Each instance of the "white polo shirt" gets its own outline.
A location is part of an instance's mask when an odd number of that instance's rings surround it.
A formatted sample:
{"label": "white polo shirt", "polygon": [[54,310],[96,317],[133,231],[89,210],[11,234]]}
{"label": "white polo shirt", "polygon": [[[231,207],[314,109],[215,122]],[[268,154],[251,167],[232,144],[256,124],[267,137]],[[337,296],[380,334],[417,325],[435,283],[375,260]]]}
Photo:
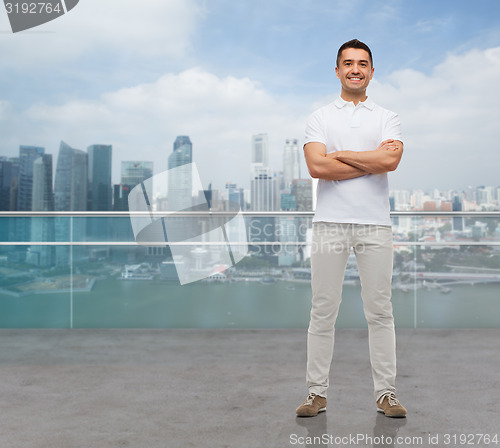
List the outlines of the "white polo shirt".
{"label": "white polo shirt", "polygon": [[[339,97],[333,102],[319,109],[310,115],[306,124],[305,143],[318,142],[325,144],[327,153],[344,150],[357,151],[375,150],[382,141],[389,139],[402,140],[399,117],[395,113],[378,106],[369,98],[355,106],[353,102],[347,102]],[[383,174],[370,174],[357,178],[338,181],[333,181],[320,179],[318,183],[316,212],[312,222],[330,222],[364,224],[391,226],[387,172]]]}

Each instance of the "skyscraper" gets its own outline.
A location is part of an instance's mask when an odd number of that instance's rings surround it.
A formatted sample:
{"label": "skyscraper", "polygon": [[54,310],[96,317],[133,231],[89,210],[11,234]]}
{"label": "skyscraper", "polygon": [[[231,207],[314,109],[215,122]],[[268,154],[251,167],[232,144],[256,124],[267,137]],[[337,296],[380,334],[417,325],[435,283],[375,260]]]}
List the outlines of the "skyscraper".
{"label": "skyscraper", "polygon": [[[0,211],[4,211],[15,210],[16,196],[13,194],[18,192],[16,188],[19,168],[19,165],[3,156],[0,160]],[[0,235],[7,235],[11,234],[9,230],[10,227],[14,228],[13,218],[4,218],[0,220]],[[7,251],[7,248],[3,247],[0,251]]]}
{"label": "skyscraper", "polygon": [[269,151],[268,136],[267,134],[261,133],[252,136],[251,161],[251,171],[250,175],[251,179],[253,179],[261,174],[265,170],[268,168],[268,155]]}
{"label": "skyscraper", "polygon": [[56,170],[54,190],[55,200],[55,210],[60,211],[85,211],[87,208],[88,184],[88,169],[87,154],[82,150],[74,149],[61,140]]}
{"label": "skyscraper", "polygon": [[153,176],[153,162],[143,161],[121,161],[121,184],[129,186],[130,190],[141,182]]}
{"label": "skyscraper", "polygon": [[283,155],[283,178],[285,190],[286,189],[290,188],[292,181],[300,178],[300,164],[298,146],[298,139],[286,139]]}
{"label": "skyscraper", "polygon": [[17,206],[17,210],[22,211],[31,211],[33,186],[33,164],[35,160],[44,154],[45,150],[43,147],[29,146],[24,146],[20,146],[19,165],[19,176],[18,187]]}
{"label": "skyscraper", "polygon": [[[17,188],[17,202],[16,209],[19,211],[31,211],[32,204],[33,182],[33,165],[35,160],[44,154],[45,150],[43,147],[31,146],[25,146],[20,146],[19,161],[19,172]],[[12,228],[14,241],[29,241],[31,234],[31,224],[28,218],[16,218],[12,220],[14,227]]]}
{"label": "skyscraper", "polygon": [[[137,185],[153,176],[153,162],[145,161],[121,161],[121,183],[113,186],[113,211],[129,211],[128,200],[128,196],[131,190]],[[114,240],[120,241],[133,240],[134,236],[129,218],[120,218],[114,217],[111,223],[112,235]],[[117,248],[113,248],[114,257],[119,252],[125,252]],[[131,249],[127,248],[129,255]]]}
{"label": "skyscraper", "polygon": [[173,150],[175,151],[180,148],[183,147],[187,147],[183,149],[188,152],[188,156],[191,161],[192,159],[192,144],[189,137],[187,136],[178,136],[174,142],[173,146]]}
{"label": "skyscraper", "polygon": [[91,211],[110,211],[112,208],[112,184],[111,180],[112,156],[112,145],[92,145],[87,148],[88,158],[88,171],[89,205],[88,209]]}
{"label": "skyscraper", "polygon": [[[92,145],[87,148],[88,160],[88,211],[112,211],[112,184],[111,180],[112,158],[112,145]],[[88,219],[87,231],[91,240],[109,240],[111,232],[110,217],[94,217]]]}
{"label": "skyscraper", "polygon": [[313,196],[312,179],[294,179],[291,184],[291,194],[296,197],[297,211],[313,211]]}
{"label": "skyscraper", "polygon": [[228,182],[227,182],[225,186],[227,194],[227,200],[236,203],[238,203],[241,209],[241,210],[245,210],[246,206],[245,208],[244,192],[243,188],[238,188],[236,184]]}
{"label": "skyscraper", "polygon": [[279,210],[280,205],[278,184],[276,178],[270,174],[269,170],[260,174],[251,180],[251,209],[257,211],[272,211]]}
{"label": "skyscraper", "polygon": [[[88,162],[87,155],[84,151],[73,148],[61,140],[55,176],[54,189],[55,202],[54,207],[56,211],[83,211],[87,210],[88,181]],[[86,237],[86,218],[79,218],[55,217],[56,235],[56,241],[68,241],[73,240],[80,241],[84,241]],[[68,246],[56,246],[56,265],[65,265],[69,263],[70,259],[70,251]],[[72,251],[73,259],[81,259],[85,257],[85,247],[75,246]],[[70,219],[73,232],[70,236]]]}
{"label": "skyscraper", "polygon": [[[44,154],[34,161],[33,166],[32,203],[31,211],[54,211],[54,197],[52,185],[52,154]],[[49,242],[54,241],[54,219],[51,217],[31,217],[31,240],[39,242]],[[27,256],[27,262],[36,265],[48,267],[54,265],[54,246],[43,246],[38,245],[30,247]]]}
{"label": "skyscraper", "polygon": [[178,211],[186,209],[192,206],[192,168],[190,164],[192,163],[192,144],[188,136],[178,136],[175,141],[173,147],[173,151],[168,158],[168,209],[172,211]]}
{"label": "skyscraper", "polygon": [[[465,226],[464,225],[464,218],[460,216],[456,216],[454,217],[453,218],[453,230],[458,231],[463,231]],[[453,198],[452,207],[452,211],[456,212],[460,212],[463,210],[463,206],[462,199],[457,195],[456,194]]]}
{"label": "skyscraper", "polygon": [[18,177],[19,169],[19,164],[7,159],[6,157],[2,157],[0,161],[0,211],[7,211],[11,210],[11,189],[13,180]]}
{"label": "skyscraper", "polygon": [[54,197],[52,185],[52,154],[44,154],[34,161],[33,166],[32,204],[31,209],[33,211],[54,211]]}
{"label": "skyscraper", "polygon": [[[268,168],[251,179],[251,209],[257,211],[272,211],[279,210],[280,204],[278,183],[276,177],[272,176]],[[272,247],[266,245],[260,246],[254,243],[263,242],[269,243],[276,240],[275,233],[276,218],[272,217],[253,217],[250,222],[248,231],[249,239],[260,256],[270,257],[270,259],[277,259],[277,254],[273,253]]]}
{"label": "skyscraper", "polygon": [[298,246],[295,244],[298,242],[297,227],[297,223],[295,217],[279,217],[279,234],[277,235],[281,244],[278,256],[278,264],[281,266],[290,266],[297,261],[298,255]]}

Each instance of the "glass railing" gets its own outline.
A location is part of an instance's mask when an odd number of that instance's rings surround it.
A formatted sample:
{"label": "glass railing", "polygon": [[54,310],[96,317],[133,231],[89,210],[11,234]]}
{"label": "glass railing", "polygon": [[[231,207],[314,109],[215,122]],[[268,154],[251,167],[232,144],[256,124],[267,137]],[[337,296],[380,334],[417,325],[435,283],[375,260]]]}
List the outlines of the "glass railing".
{"label": "glass railing", "polygon": [[[110,328],[133,327],[174,328],[307,328],[310,307],[310,264],[312,212],[242,212],[236,225],[234,213],[220,211],[211,213],[193,212],[0,212],[0,328]],[[435,328],[500,327],[500,212],[392,212],[394,243],[393,303],[396,325],[401,328]],[[337,327],[364,328],[365,324],[355,257],[351,254],[347,267]]]}

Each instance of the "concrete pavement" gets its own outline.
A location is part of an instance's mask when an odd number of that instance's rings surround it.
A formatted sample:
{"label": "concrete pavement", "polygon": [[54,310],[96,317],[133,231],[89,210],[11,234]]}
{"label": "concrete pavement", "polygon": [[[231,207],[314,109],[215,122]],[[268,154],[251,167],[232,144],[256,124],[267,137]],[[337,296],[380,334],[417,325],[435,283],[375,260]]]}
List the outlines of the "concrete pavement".
{"label": "concrete pavement", "polygon": [[[5,330],[0,330],[0,397],[2,408],[0,423],[0,447],[5,448],[131,448],[224,447],[356,446],[382,447],[461,446],[445,435],[464,434],[475,443],[466,446],[500,446],[500,329],[398,330],[398,396],[409,412],[407,419],[390,419],[376,412],[373,397],[366,330],[337,330],[327,411],[314,418],[295,418],[295,409],[305,398],[306,330],[93,329],[61,330]],[[478,433],[498,436],[498,444],[485,444],[477,439]]]}

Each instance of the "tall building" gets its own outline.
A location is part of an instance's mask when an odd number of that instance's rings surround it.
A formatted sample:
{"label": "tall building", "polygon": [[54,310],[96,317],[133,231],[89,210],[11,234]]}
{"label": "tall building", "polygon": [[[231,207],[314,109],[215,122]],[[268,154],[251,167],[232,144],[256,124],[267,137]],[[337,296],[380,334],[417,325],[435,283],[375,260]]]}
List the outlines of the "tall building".
{"label": "tall building", "polygon": [[52,186],[53,182],[52,171],[52,154],[45,154],[34,161],[33,166],[32,204],[31,209],[33,211],[54,211],[54,195]]}
{"label": "tall building", "polygon": [[[277,178],[271,175],[268,168],[251,179],[251,210],[260,211],[274,211],[279,210],[280,205],[279,186]],[[273,217],[254,217],[250,220],[248,232],[249,239],[257,254],[264,257],[273,263],[277,263],[278,259],[278,254],[273,252],[272,246],[266,245],[259,245],[255,243],[264,242],[268,243],[276,240],[276,219]]]}
{"label": "tall building", "polygon": [[241,210],[245,210],[245,207],[244,192],[243,188],[238,188],[236,184],[228,182],[227,182],[225,186],[227,195],[227,200],[231,202],[238,203],[240,207]]}
{"label": "tall building", "polygon": [[168,158],[168,167],[169,171],[168,176],[168,209],[172,211],[179,211],[192,207],[192,168],[190,164],[192,163],[192,144],[188,136],[178,136],[175,141],[173,147],[173,151]]}
{"label": "tall building", "polygon": [[[425,198],[425,193],[421,190],[414,190],[412,195],[411,198],[411,204],[415,210],[422,210]],[[396,205],[395,203],[396,210],[398,210],[398,203],[396,198],[395,197],[396,201]]]}
{"label": "tall building", "polygon": [[174,152],[184,146],[183,150],[188,152],[186,152],[186,153],[191,161],[192,161],[192,144],[190,140],[189,136],[178,136],[174,142],[173,147]]}
{"label": "tall building", "polygon": [[[88,183],[88,156],[84,151],[73,148],[61,140],[56,169],[54,185],[54,207],[56,211],[87,211]],[[85,241],[87,232],[86,218],[82,217],[79,218],[55,217],[56,237],[56,241]],[[56,265],[67,265],[70,261],[70,250],[68,246],[56,246]],[[74,260],[83,259],[85,256],[85,248],[80,246],[74,246],[71,253]],[[74,230],[70,235],[70,229]]]}
{"label": "tall building", "polygon": [[88,182],[89,194],[88,198],[90,211],[108,211],[112,210],[112,184],[111,180],[112,158],[112,145],[92,145],[87,148],[88,160]]}
{"label": "tall building", "polygon": [[63,141],[60,144],[56,170],[54,186],[55,206],[55,210],[60,211],[85,211],[87,208],[88,192],[88,165],[87,154],[83,151],[71,147]]}
{"label": "tall building", "polygon": [[20,146],[19,163],[19,176],[18,185],[17,206],[17,210],[22,211],[31,211],[32,202],[33,180],[33,167],[34,161],[44,154],[46,150],[42,147],[30,146]]}
{"label": "tall building", "polygon": [[11,205],[11,189],[13,181],[18,178],[19,168],[19,163],[8,159],[5,157],[0,158],[0,211],[7,211],[15,209],[15,203]]}
{"label": "tall building", "polygon": [[[454,217],[453,218],[453,230],[458,231],[463,231],[465,226],[464,225],[464,218],[460,216],[456,216]],[[452,211],[456,212],[460,212],[463,210],[463,206],[461,198],[457,195],[453,197],[452,206]]]}
{"label": "tall building", "polygon": [[[19,173],[17,187],[16,210],[21,211],[31,211],[32,204],[33,182],[33,167],[35,160],[44,154],[46,150],[42,147],[32,146],[27,146],[21,145],[19,155]],[[17,218],[10,220],[13,224],[12,232],[12,237],[14,241],[29,241],[31,236],[31,225],[29,219],[23,218]]]}
{"label": "tall building", "polygon": [[251,179],[253,179],[264,172],[268,167],[269,147],[268,139],[268,135],[261,133],[252,136],[251,161]]}
{"label": "tall building", "polygon": [[291,194],[296,197],[297,211],[313,211],[313,188],[311,179],[293,179],[291,186]]}
{"label": "tall building", "polygon": [[296,211],[297,209],[297,205],[295,196],[294,196],[287,190],[283,190],[281,193],[280,205],[280,209],[283,211]]}
{"label": "tall building", "polygon": [[[313,179],[294,179],[292,182],[291,193],[296,199],[297,211],[313,211]],[[311,225],[310,222],[310,218],[304,217],[299,217],[295,218],[296,231],[296,241],[305,243],[308,237],[307,232],[303,229],[310,229]],[[295,254],[296,257],[302,261],[304,258],[304,251],[306,246],[297,247]]]}
{"label": "tall building", "polygon": [[[52,172],[52,154],[45,154],[34,161],[33,166],[32,201],[31,211],[54,211],[54,200]],[[49,242],[54,241],[54,235],[55,229],[53,217],[31,217],[31,240],[39,242]],[[40,266],[49,267],[54,265],[55,247],[50,245],[46,246],[37,245],[30,247],[27,256],[28,263]]]}
{"label": "tall building", "polygon": [[153,162],[145,161],[121,161],[121,185],[128,185],[131,189],[137,185],[145,180],[150,178],[153,174]]}
{"label": "tall building", "polygon": [[[412,196],[408,190],[390,190],[390,197],[392,197],[394,202],[393,207],[394,205],[393,211],[404,211],[409,210],[412,200]],[[421,208],[423,204],[423,192],[417,192],[413,196],[413,202],[415,207]]]}
{"label": "tall building", "polygon": [[278,184],[276,178],[270,174],[269,170],[266,172],[262,173],[255,177],[251,181],[251,209],[257,211],[274,211],[279,210],[280,205]]}
{"label": "tall building", "polygon": [[[0,211],[4,211],[15,210],[15,197],[14,192],[18,193],[16,188],[19,168],[19,165],[3,156],[0,160]],[[9,230],[10,227],[14,228],[14,224],[12,218],[4,218],[0,220],[0,235],[7,235],[11,234]],[[0,251],[7,251],[11,248],[2,247]]]}
{"label": "tall building", "polygon": [[493,187],[488,187],[482,186],[477,188],[477,201],[478,205],[485,205],[493,203],[494,191]]}
{"label": "tall building", "polygon": [[[134,235],[130,219],[129,217],[114,217],[111,222],[111,233],[113,241],[134,241]],[[129,211],[128,200],[128,196],[132,188],[128,185],[123,184],[113,185],[113,211]],[[115,258],[118,253],[126,252],[126,254],[132,256],[130,248],[126,247],[127,248],[113,247],[113,258]]]}
{"label": "tall building", "polygon": [[[112,145],[92,145],[87,148],[88,160],[88,211],[112,211],[112,183],[111,179],[112,165]],[[109,240],[111,233],[111,218],[107,217],[94,217],[87,220],[87,230],[89,238],[93,241],[104,241]]]}
{"label": "tall building", "polygon": [[281,244],[278,256],[278,264],[281,266],[290,266],[298,260],[299,249],[296,243],[299,241],[297,233],[297,220],[293,217],[279,217],[279,234],[277,235]]}
{"label": "tall building", "polygon": [[286,139],[283,155],[283,176],[284,188],[286,189],[290,188],[291,184],[294,179],[300,179],[300,162],[298,146],[298,139]]}

